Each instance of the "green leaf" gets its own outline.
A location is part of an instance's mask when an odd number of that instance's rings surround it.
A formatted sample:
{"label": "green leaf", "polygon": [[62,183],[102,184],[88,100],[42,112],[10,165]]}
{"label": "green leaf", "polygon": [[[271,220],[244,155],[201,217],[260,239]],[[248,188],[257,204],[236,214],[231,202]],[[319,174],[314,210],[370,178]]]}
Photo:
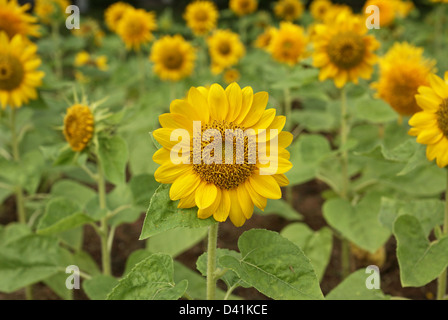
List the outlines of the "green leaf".
{"label": "green leaf", "polygon": [[118,283],[118,281],[115,277],[104,275],[99,275],[83,281],[82,285],[84,290],[88,297],[92,300],[105,300],[107,296]]}
{"label": "green leaf", "polygon": [[126,142],[122,138],[118,136],[113,137],[108,139],[105,138],[99,139],[98,155],[101,161],[102,167],[107,180],[116,185],[121,184],[125,182],[125,172],[126,166],[128,159],[128,150]]}
{"label": "green leaf", "polygon": [[142,240],[168,230],[181,227],[198,228],[209,226],[217,222],[211,217],[205,220],[197,218],[197,208],[185,209],[181,209],[177,208],[177,201],[172,201],[169,196],[169,191],[170,185],[163,184],[157,189],[152,198],[145,218],[140,237],[140,240]]}
{"label": "green leaf", "polygon": [[436,199],[412,200],[410,201],[400,200],[383,197],[381,200],[381,207],[379,217],[381,224],[387,228],[392,232],[395,220],[400,216],[405,215],[410,215],[418,219],[426,236],[429,236],[430,232],[437,226],[443,224],[444,216],[444,202],[440,200]]}
{"label": "green leaf", "polygon": [[146,249],[150,251],[156,253],[165,253],[175,257],[191,247],[206,237],[208,228],[191,229],[189,228],[178,228],[169,230],[151,237],[150,241],[149,239]]}
{"label": "green leaf", "polygon": [[369,276],[370,275],[363,270],[359,270],[351,274],[341,283],[329,293],[326,297],[327,300],[388,300],[391,298],[386,295],[379,289],[371,288],[373,289],[368,289],[366,285],[366,281]]}
{"label": "green leaf", "polygon": [[13,292],[28,285],[41,281],[57,273],[59,269],[58,265],[59,253],[59,249],[57,239],[52,237],[35,235],[29,235],[4,245],[0,243],[0,291],[8,293]]}
{"label": "green leaf", "polygon": [[303,216],[284,200],[280,199],[276,200],[268,199],[266,207],[263,211],[256,207],[254,209],[257,214],[263,215],[276,214],[288,220],[294,221],[295,220],[302,220]]}
{"label": "green leaf", "polygon": [[51,189],[51,193],[53,197],[63,197],[71,199],[74,202],[78,204],[83,209],[87,203],[96,196],[96,192],[91,188],[72,180],[60,180],[53,185]]}
{"label": "green leaf", "polygon": [[292,171],[291,169],[286,175],[290,181],[290,185],[297,185],[311,180],[315,178],[321,161],[331,153],[331,148],[327,139],[321,135],[313,134],[303,134],[297,140],[290,148],[291,158],[290,160],[294,167]]}
{"label": "green leaf", "polygon": [[407,287],[420,287],[425,285],[438,277],[448,265],[448,237],[446,236],[437,241],[430,242],[417,218],[409,215],[402,215],[395,220],[394,229],[394,234],[397,240],[397,254],[400,270],[400,275],[402,286]]}
{"label": "green leaf", "polygon": [[[228,288],[229,288],[237,284],[243,287],[251,287],[243,281],[240,278],[234,271],[230,270],[223,275],[220,279],[224,281]],[[227,249],[220,249],[218,248],[216,252],[217,259],[217,263],[216,265],[217,269],[223,270],[224,266],[220,262],[221,257],[229,256],[233,257],[239,260],[241,259],[241,254],[235,251]],[[208,255],[206,251],[197,259],[196,266],[203,276],[207,276],[207,259]]]}
{"label": "green leaf", "polygon": [[323,213],[326,220],[329,225],[339,231],[346,238],[361,248],[373,253],[385,243],[389,238],[392,233],[381,225],[378,217],[380,209],[380,203],[381,195],[376,193],[369,193],[354,207],[346,200],[339,198],[334,198],[327,201],[323,207]]}
{"label": "green leaf", "polygon": [[242,280],[270,298],[278,300],[309,299],[322,299],[323,296],[319,286],[319,282],[314,270],[309,260],[297,246],[277,233],[272,231],[257,229],[247,231],[239,238],[238,245],[242,258],[238,259],[232,256],[225,256],[220,259],[220,263],[225,267],[229,268],[236,272]]}
{"label": "green leaf", "polygon": [[325,227],[318,231],[314,231],[305,224],[301,223],[294,223],[285,227],[280,233],[284,237],[289,240],[303,250],[304,254],[310,259],[313,266],[319,279],[322,280],[323,277],[331,256],[333,237],[333,235],[330,229]]}
{"label": "green leaf", "polygon": [[37,232],[40,234],[53,234],[58,233],[75,228],[94,221],[94,220],[82,212],[78,204],[75,202],[65,198],[58,197],[50,200],[47,205],[45,212],[39,223]]}
{"label": "green leaf", "polygon": [[160,183],[157,183],[152,175],[146,174],[141,174],[132,177],[129,183],[130,188],[132,193],[133,199],[134,204],[140,206],[144,207],[145,209],[148,208],[152,196],[158,187]]}
{"label": "green leaf", "polygon": [[385,102],[379,99],[373,99],[368,96],[362,97],[364,98],[356,100],[356,116],[359,120],[363,120],[367,121],[371,123],[382,124],[386,122],[392,121],[397,119],[398,117],[397,113]]}
{"label": "green leaf", "polygon": [[174,282],[173,275],[174,271],[172,258],[168,255],[164,254],[153,254],[136,265],[124,278],[120,280],[118,284],[107,297],[108,300],[176,300],[182,297],[187,288],[188,282],[184,280],[176,284]]}

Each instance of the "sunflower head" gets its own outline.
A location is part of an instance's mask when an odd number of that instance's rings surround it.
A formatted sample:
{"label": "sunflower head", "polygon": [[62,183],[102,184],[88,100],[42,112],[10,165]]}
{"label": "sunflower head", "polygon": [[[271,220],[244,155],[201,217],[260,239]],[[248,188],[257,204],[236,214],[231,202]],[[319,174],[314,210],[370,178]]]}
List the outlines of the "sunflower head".
{"label": "sunflower head", "polygon": [[320,68],[319,80],[323,81],[329,78],[334,79],[335,85],[339,88],[343,87],[349,81],[357,83],[359,77],[366,79],[370,78],[373,71],[373,66],[377,61],[377,57],[374,53],[379,47],[379,43],[373,36],[367,35],[367,29],[363,20],[359,17],[344,13],[340,13],[334,22],[317,25],[314,30],[313,43],[314,43],[313,62],[314,66]]}
{"label": "sunflower head", "polygon": [[329,0],[313,0],[310,6],[310,10],[311,14],[315,20],[320,21],[324,21],[326,15],[331,8],[333,3]]}
{"label": "sunflower head", "polygon": [[223,79],[226,84],[230,84],[234,82],[238,82],[241,76],[240,72],[236,69],[234,68],[230,68],[232,69],[227,69],[223,74]]}
{"label": "sunflower head", "polygon": [[274,27],[267,27],[262,34],[259,35],[256,39],[254,43],[254,46],[257,48],[261,49],[268,50],[270,43],[276,31],[276,28]]}
{"label": "sunflower head", "polygon": [[125,2],[119,1],[117,2],[116,2],[111,5],[105,10],[104,15],[105,22],[110,31],[116,31],[120,21],[123,16],[128,9],[134,9],[131,5]]}
{"label": "sunflower head", "polygon": [[206,0],[196,0],[190,3],[186,8],[183,16],[186,21],[188,27],[192,30],[195,35],[201,36],[205,35],[211,31],[216,28],[219,12],[214,2]]}
{"label": "sunflower head", "polygon": [[80,152],[84,150],[91,140],[93,136],[94,128],[94,118],[92,112],[88,106],[83,104],[75,104],[68,108],[66,114],[64,118],[64,122],[63,133],[67,142],[68,142],[73,151]]}
{"label": "sunflower head", "polygon": [[10,40],[5,32],[0,32],[0,103],[3,109],[8,105],[14,108],[21,107],[23,103],[27,103],[31,99],[37,99],[37,93],[36,88],[42,84],[43,72],[36,69],[41,65],[41,61],[36,54],[37,50],[37,46],[25,38],[20,35],[16,35]]}
{"label": "sunflower head", "polygon": [[196,54],[193,46],[180,35],[171,36],[167,35],[154,42],[151,51],[150,59],[154,64],[154,71],[161,79],[166,80],[177,81],[182,79],[191,75],[194,70],[194,63],[196,58]]}
{"label": "sunflower head", "polygon": [[21,6],[18,4],[17,0],[0,0],[0,33],[5,32],[8,36],[10,38],[14,37],[17,34],[24,36],[40,36],[39,27],[36,23],[37,19],[26,12],[30,8],[30,4],[28,4]]}
{"label": "sunflower head", "polygon": [[281,22],[279,29],[274,31],[268,49],[274,59],[277,61],[291,65],[297,64],[301,59],[305,58],[307,53],[306,48],[308,43],[308,39],[302,27],[289,22]]}
{"label": "sunflower head", "polygon": [[380,27],[387,27],[393,24],[396,18],[399,13],[401,1],[397,0],[367,0],[362,11],[366,13],[366,8],[371,5],[378,6],[380,13]]}
{"label": "sunflower head", "polygon": [[426,154],[429,161],[436,159],[437,165],[441,168],[448,166],[448,75],[447,71],[443,80],[433,73],[429,77],[429,86],[419,86],[418,93],[415,98],[422,111],[415,113],[409,121],[409,124],[413,127],[409,130],[409,134],[417,137],[417,142],[423,144],[427,145]]}
{"label": "sunflower head", "polygon": [[139,51],[142,45],[150,42],[153,38],[153,31],[157,29],[156,15],[152,12],[148,12],[143,9],[130,9],[125,12],[123,16],[120,20],[117,27],[117,33],[121,38],[125,44],[128,50],[134,50]]}
{"label": "sunflower head", "polygon": [[66,0],[35,0],[34,12],[38,17],[41,22],[45,24],[51,24],[52,21],[56,20],[60,20],[64,17],[66,8],[70,5],[70,1]]}
{"label": "sunflower head", "polygon": [[396,43],[379,62],[380,70],[379,81],[371,85],[378,91],[378,97],[388,102],[393,109],[402,116],[412,115],[421,110],[415,100],[415,96],[418,92],[418,87],[429,85],[429,75],[434,72],[436,61],[423,58],[423,49],[411,45],[407,43]]}
{"label": "sunflower head", "polygon": [[244,55],[246,51],[244,46],[240,39],[238,34],[233,32],[229,30],[216,30],[212,35],[208,37],[207,42],[212,62],[212,64],[216,70],[221,70],[213,73],[219,73],[225,68],[233,66],[239,62],[239,61]]}
{"label": "sunflower head", "polygon": [[[292,141],[292,135],[288,132],[282,132],[285,122],[285,117],[276,115],[275,109],[266,109],[269,95],[265,92],[254,93],[251,87],[240,88],[238,84],[234,82],[225,89],[214,83],[210,88],[200,87],[190,89],[185,99],[175,100],[171,103],[170,112],[159,117],[161,128],[154,131],[153,136],[163,146],[153,155],[153,160],[160,165],[155,174],[155,178],[159,183],[171,184],[170,199],[179,201],[178,207],[183,208],[198,207],[197,216],[203,220],[211,216],[221,223],[229,218],[235,226],[241,226],[252,216],[254,205],[263,210],[268,199],[279,199],[281,195],[280,187],[289,184],[284,174],[293,167],[289,160],[289,152],[285,149]],[[268,161],[267,153],[272,156]]]}
{"label": "sunflower head", "polygon": [[229,2],[229,6],[232,11],[237,15],[239,16],[243,16],[252,13],[256,11],[258,7],[258,1],[256,0],[230,0]]}
{"label": "sunflower head", "polygon": [[300,0],[280,0],[274,4],[274,11],[276,16],[283,20],[290,21],[294,21],[300,18],[302,15],[304,11],[304,6],[301,2]]}

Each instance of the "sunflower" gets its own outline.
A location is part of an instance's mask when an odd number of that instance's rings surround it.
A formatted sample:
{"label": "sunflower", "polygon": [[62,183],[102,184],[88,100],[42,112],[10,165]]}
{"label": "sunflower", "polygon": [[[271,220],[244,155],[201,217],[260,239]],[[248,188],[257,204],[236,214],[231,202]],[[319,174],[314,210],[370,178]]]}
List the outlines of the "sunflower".
{"label": "sunflower", "polygon": [[66,0],[35,0],[34,12],[38,17],[41,22],[45,24],[51,24],[54,19],[62,19],[65,13],[66,9],[70,4],[70,1]]}
{"label": "sunflower", "polygon": [[68,108],[66,114],[64,118],[64,122],[63,133],[67,142],[68,142],[73,151],[80,152],[84,150],[92,138],[94,130],[94,118],[89,106],[81,104],[75,104]]}
{"label": "sunflower", "polygon": [[347,5],[343,4],[332,4],[327,10],[324,17],[322,22],[325,23],[330,24],[328,23],[333,23],[340,14],[351,15],[353,14],[353,11],[351,7]]}
{"label": "sunflower", "polygon": [[276,31],[276,28],[274,27],[267,27],[264,32],[257,37],[254,43],[254,46],[257,48],[267,50],[269,47],[271,41]]}
{"label": "sunflower", "polygon": [[[395,19],[400,12],[400,2],[402,1],[396,0],[367,0],[362,11],[366,12],[366,8],[371,5],[378,6],[380,13],[380,27],[386,27],[392,25]],[[368,15],[369,13],[364,13]]]}
{"label": "sunflower", "polygon": [[411,115],[422,110],[416,103],[415,96],[418,92],[418,88],[429,84],[429,75],[433,72],[436,64],[436,60],[431,60],[423,58],[423,49],[411,45],[407,43],[396,43],[379,62],[380,70],[380,74],[379,81],[371,85],[378,91],[378,97],[389,103],[394,110],[403,116]]}
{"label": "sunflower", "polygon": [[194,34],[200,36],[205,35],[211,31],[216,28],[216,26],[219,14],[218,10],[216,6],[213,2],[204,0],[196,0],[188,5],[185,10],[183,16],[187,23],[187,26],[192,30]]}
{"label": "sunflower", "polygon": [[310,6],[310,10],[311,14],[315,20],[320,21],[324,21],[326,15],[331,8],[333,4],[330,0],[313,0]]}
{"label": "sunflower", "polygon": [[18,4],[17,0],[0,0],[0,33],[5,31],[9,38],[11,38],[17,34],[24,36],[33,36],[37,37],[40,36],[39,30],[39,26],[35,24],[38,19],[26,13],[29,8],[30,8],[30,4],[26,4],[22,6]]}
{"label": "sunflower", "polygon": [[207,42],[212,62],[212,71],[215,73],[219,73],[226,68],[236,65],[239,61],[245,54],[245,48],[239,37],[239,35],[229,30],[216,30],[212,35],[208,37]]}
{"label": "sunflower", "polygon": [[119,1],[120,2],[116,2],[111,5],[105,10],[104,15],[105,22],[110,31],[116,31],[119,23],[121,19],[125,13],[128,9],[133,9],[135,8],[131,5],[125,2]]}
{"label": "sunflower", "polygon": [[239,16],[243,16],[252,13],[257,10],[258,6],[258,1],[256,0],[230,0],[229,2],[229,6],[232,11]]}
{"label": "sunflower", "polygon": [[231,84],[231,83],[239,81],[239,80],[241,76],[240,72],[236,69],[232,68],[226,70],[223,75],[223,79],[226,84]]}
{"label": "sunflower", "polygon": [[43,72],[36,70],[42,62],[36,54],[37,50],[37,46],[25,38],[20,35],[16,35],[10,40],[5,32],[0,32],[0,103],[3,109],[8,105],[15,108],[21,107],[23,103],[27,103],[31,99],[37,99],[37,93],[36,88],[42,84]]}
{"label": "sunflower", "polygon": [[308,54],[307,53],[306,48],[308,41],[303,28],[290,22],[280,22],[280,28],[274,32],[270,43],[268,49],[274,59],[282,63],[286,63],[290,65],[295,65]]}
{"label": "sunflower", "polygon": [[84,20],[83,18],[83,23],[81,24],[79,29],[75,29],[77,28],[71,30],[72,34],[78,37],[90,40],[91,41],[97,46],[101,46],[105,34],[98,22],[94,19],[90,18],[85,18]]}
{"label": "sunflower", "polygon": [[342,88],[346,83],[350,81],[358,84],[358,78],[369,79],[373,71],[373,66],[377,61],[377,57],[373,52],[379,48],[379,42],[372,36],[366,34],[368,30],[362,18],[341,12],[337,17],[334,22],[326,24],[320,24],[315,27],[313,39],[314,46],[313,59],[313,65],[320,69],[319,80],[323,81],[329,78],[334,79],[335,84],[338,88]]}
{"label": "sunflower", "polygon": [[77,67],[85,66],[89,65],[90,66],[94,66],[100,70],[103,71],[107,71],[109,67],[108,66],[108,60],[106,56],[104,55],[93,57],[86,51],[81,51],[75,56],[75,60],[74,65]]}
{"label": "sunflower", "polygon": [[279,1],[275,3],[274,9],[275,15],[284,20],[289,21],[293,21],[299,19],[302,15],[304,11],[304,5],[298,0],[279,0]]}
{"label": "sunflower", "polygon": [[[153,160],[161,166],[155,171],[155,178],[159,183],[170,184],[170,199],[179,201],[178,208],[189,208],[198,207],[197,215],[201,220],[213,216],[216,221],[223,222],[229,218],[235,226],[241,226],[252,216],[254,205],[262,210],[266,207],[267,199],[281,199],[281,186],[286,186],[289,182],[284,173],[291,169],[292,165],[289,161],[289,152],[285,149],[292,141],[292,135],[288,132],[282,132],[286,119],[282,116],[276,116],[275,108],[266,110],[269,95],[265,92],[254,93],[251,87],[240,88],[237,83],[233,83],[224,90],[219,84],[214,84],[208,89],[204,87],[192,87],[185,99],[172,101],[169,112],[158,117],[162,127],[153,132],[154,137],[163,146],[153,155]],[[182,156],[175,160],[170,156],[178,154],[178,143],[171,140],[172,135],[180,130],[189,134],[182,141]],[[277,164],[273,168],[267,169],[270,165],[265,155],[269,153]],[[225,143],[217,137],[225,138]],[[211,137],[210,133],[217,138]]]}
{"label": "sunflower", "polygon": [[177,81],[191,75],[194,69],[194,63],[196,58],[196,54],[193,46],[180,35],[175,35],[173,36],[164,36],[153,44],[151,51],[150,59],[154,64],[154,71],[161,79],[166,80]]}
{"label": "sunflower", "polygon": [[417,137],[417,142],[423,144],[427,145],[426,154],[428,160],[432,161],[435,159],[438,166],[441,168],[448,166],[448,72],[445,72],[444,80],[434,74],[429,75],[429,86],[422,86],[418,89],[418,93],[415,98],[422,111],[415,113],[409,121],[409,124],[413,127],[409,130],[409,134]]}
{"label": "sunflower", "polygon": [[157,26],[156,18],[154,12],[148,12],[143,9],[128,9],[124,14],[119,23],[117,27],[117,33],[121,38],[125,44],[128,50],[135,49],[133,50],[139,51],[142,45],[147,43],[151,41],[153,37],[152,31],[156,30]]}

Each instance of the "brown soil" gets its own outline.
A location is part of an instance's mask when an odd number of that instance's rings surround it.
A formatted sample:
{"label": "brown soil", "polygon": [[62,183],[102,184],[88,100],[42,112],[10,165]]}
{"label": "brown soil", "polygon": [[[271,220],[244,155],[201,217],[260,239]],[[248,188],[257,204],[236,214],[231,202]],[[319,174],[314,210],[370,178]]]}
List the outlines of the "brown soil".
{"label": "brown soil", "polygon": [[[385,246],[386,252],[386,260],[381,270],[382,289],[386,294],[420,300],[427,299],[433,299],[436,288],[435,281],[422,288],[401,288],[398,264],[396,257],[396,242],[392,236]],[[327,225],[322,215],[321,209],[324,201],[320,194],[326,189],[326,185],[316,180],[293,188],[294,200],[294,206],[304,217],[304,222],[315,231]],[[127,259],[132,252],[138,249],[144,248],[145,242],[138,240],[144,219],[144,213],[134,224],[125,224],[117,228],[112,254],[113,274],[118,277],[123,273]],[[219,230],[218,247],[237,250],[237,240],[243,232],[253,228],[262,228],[279,231],[290,222],[276,215],[263,216],[254,215],[242,228],[235,228],[230,222],[222,223]],[[332,256],[321,285],[322,290],[325,295],[341,282],[340,267],[340,241],[334,237]],[[99,239],[92,227],[86,226],[83,249],[92,255],[100,266],[101,261],[100,246]],[[176,259],[194,270],[197,258],[206,250],[206,238],[189,250],[179,255]],[[4,204],[0,214],[0,224],[5,225],[15,220],[15,213],[14,198],[10,198]],[[58,300],[58,296],[42,283],[33,286],[34,298],[38,300]],[[256,300],[267,299],[264,295],[253,289],[238,288],[233,293],[245,299]],[[11,294],[0,293],[0,300],[18,300],[25,299],[24,289]],[[352,264],[354,269],[367,266],[368,262],[353,259]],[[80,290],[75,290],[75,299],[82,300],[87,299],[86,295]]]}

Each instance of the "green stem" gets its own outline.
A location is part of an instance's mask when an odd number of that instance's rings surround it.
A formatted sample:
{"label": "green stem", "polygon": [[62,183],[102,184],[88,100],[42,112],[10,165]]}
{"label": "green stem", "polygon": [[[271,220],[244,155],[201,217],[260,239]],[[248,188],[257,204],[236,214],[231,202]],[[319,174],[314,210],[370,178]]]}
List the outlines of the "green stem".
{"label": "green stem", "polygon": [[349,242],[346,238],[342,238],[341,241],[341,265],[342,279],[345,279],[350,273],[350,246]]}
{"label": "green stem", "polygon": [[[342,181],[341,192],[340,194],[343,199],[349,200],[349,194],[348,194],[350,179],[348,172],[348,152],[347,148],[348,132],[348,123],[347,100],[346,91],[345,87],[341,89],[341,118],[340,137],[341,141],[340,146],[342,148],[341,153],[341,165]],[[342,276],[344,280],[350,273],[350,246],[349,241],[343,237],[341,245],[342,245],[341,252],[341,266]]]}
{"label": "green stem", "polygon": [[63,68],[61,52],[60,46],[60,42],[59,25],[57,21],[54,21],[51,25],[52,38],[55,46],[54,54],[55,72],[55,73],[58,78],[62,78],[63,74]]}
{"label": "green stem", "polygon": [[[11,107],[11,116],[10,120],[11,130],[11,138],[13,158],[15,162],[20,163],[19,140],[17,135],[16,122],[16,108]],[[25,224],[27,219],[26,216],[26,212],[24,200],[24,196],[22,186],[16,186],[15,190],[16,200],[17,216],[19,222]]]}
{"label": "green stem", "polygon": [[[107,221],[107,215],[101,219],[100,226],[101,249],[102,251],[102,259],[103,275],[111,275],[111,266],[109,244],[108,246],[109,240],[109,231]],[[103,210],[107,208],[106,199],[106,193],[104,175],[103,170],[101,164],[98,159],[98,185],[99,201],[100,209]]]}
{"label": "green stem", "polygon": [[[438,300],[443,300],[446,294],[447,282],[447,268],[445,268],[445,269],[442,273],[438,278],[438,282],[437,297]],[[444,236],[448,236],[448,169],[447,172],[447,186],[445,194],[445,212],[444,217],[443,234]]]}
{"label": "green stem", "polygon": [[349,184],[348,165],[348,152],[347,148],[348,132],[348,125],[347,120],[348,116],[347,109],[347,100],[345,86],[341,91],[341,120],[340,137],[341,141],[340,146],[342,148],[341,153],[341,158],[342,166],[341,170],[342,174],[342,182],[341,197],[348,200],[348,188]]}
{"label": "green stem", "polygon": [[207,290],[206,294],[207,300],[215,300],[216,282],[215,274],[216,266],[216,256],[217,240],[219,223],[215,223],[209,227],[208,243],[207,256]]}
{"label": "green stem", "polygon": [[[292,105],[290,89],[291,88],[287,87],[284,90],[284,115],[286,119],[285,130],[291,132],[292,130],[292,118],[291,120]],[[286,193],[286,198],[289,205],[293,206],[293,193],[292,186],[289,185],[285,187]]]}

